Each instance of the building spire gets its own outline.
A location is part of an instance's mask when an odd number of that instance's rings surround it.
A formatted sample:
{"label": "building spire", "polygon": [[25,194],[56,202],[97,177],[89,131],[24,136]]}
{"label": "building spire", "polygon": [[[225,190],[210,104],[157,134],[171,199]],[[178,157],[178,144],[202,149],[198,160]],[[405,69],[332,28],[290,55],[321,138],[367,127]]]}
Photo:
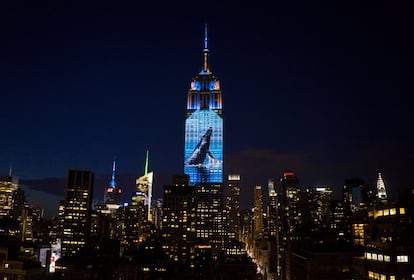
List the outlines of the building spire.
{"label": "building spire", "polygon": [[204,44],[203,55],[203,67],[202,72],[205,73],[210,73],[209,64],[209,56],[208,43],[208,39],[207,24],[205,24]]}
{"label": "building spire", "polygon": [[377,186],[377,198],[381,201],[387,202],[387,196],[386,189],[385,185],[381,176],[381,173],[378,173]]}
{"label": "building spire", "polygon": [[149,154],[149,150],[146,151],[146,155],[145,166],[144,175],[147,175],[148,173],[148,162]]}
{"label": "building spire", "polygon": [[116,157],[114,157],[112,168],[112,176],[110,184],[111,187],[115,188],[116,186],[115,178],[116,164]]}
{"label": "building spire", "polygon": [[207,33],[208,35],[207,28],[207,24],[205,24],[205,30],[204,45],[204,49],[208,49],[208,38]]}
{"label": "building spire", "polygon": [[13,169],[13,164],[11,161],[9,171],[9,175],[11,178]]}

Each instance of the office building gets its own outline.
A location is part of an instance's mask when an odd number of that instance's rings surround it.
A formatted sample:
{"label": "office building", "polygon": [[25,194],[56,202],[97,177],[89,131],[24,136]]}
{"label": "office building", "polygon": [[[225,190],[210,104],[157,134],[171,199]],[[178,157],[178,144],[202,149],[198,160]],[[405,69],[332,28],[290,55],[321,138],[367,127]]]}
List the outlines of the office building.
{"label": "office building", "polygon": [[256,185],[254,191],[254,207],[253,211],[254,231],[254,238],[255,240],[262,239],[263,237],[264,224],[263,221],[263,193],[262,186],[258,185]]}
{"label": "office building", "polygon": [[240,240],[240,181],[240,174],[229,174],[228,177],[228,192],[226,202],[227,226],[227,232],[229,239],[233,239]]}
{"label": "office building", "polygon": [[64,256],[74,256],[83,247],[87,244],[89,238],[91,223],[91,216],[93,192],[94,176],[93,172],[89,170],[79,169],[69,169],[68,174],[66,188],[65,202],[63,222],[62,254]]}
{"label": "office building", "polygon": [[18,177],[17,177],[10,174],[8,176],[4,176],[0,177],[0,218],[12,218],[13,214],[13,209],[14,199],[13,194],[18,190],[18,186],[19,182]]}
{"label": "office building", "polygon": [[278,230],[278,211],[277,207],[278,199],[276,188],[274,181],[275,180],[269,179],[268,182],[268,192],[269,196],[268,199],[267,220],[267,224],[268,232],[270,237],[276,237]]}
{"label": "office building", "polygon": [[[195,188],[188,186],[189,175],[185,175],[183,176],[174,176],[173,184],[169,186],[164,186],[163,207],[163,225],[162,234],[164,242],[163,249],[166,254],[170,259],[183,265],[186,264],[191,264],[192,260],[190,254],[191,252],[190,247],[195,240],[196,230],[196,220],[195,216],[196,212],[196,201]],[[182,178],[187,178],[185,183]]]}
{"label": "office building", "polygon": [[197,198],[197,211],[196,215],[197,221],[197,232],[196,237],[202,243],[207,242],[213,244],[215,248],[220,248],[224,245],[225,237],[225,226],[223,216],[222,194],[223,172],[223,130],[222,107],[222,95],[218,78],[211,72],[207,34],[207,27],[206,25],[204,37],[203,62],[201,71],[192,80],[187,95],[187,106],[185,124],[184,169],[184,173],[189,175],[189,186],[195,186]]}

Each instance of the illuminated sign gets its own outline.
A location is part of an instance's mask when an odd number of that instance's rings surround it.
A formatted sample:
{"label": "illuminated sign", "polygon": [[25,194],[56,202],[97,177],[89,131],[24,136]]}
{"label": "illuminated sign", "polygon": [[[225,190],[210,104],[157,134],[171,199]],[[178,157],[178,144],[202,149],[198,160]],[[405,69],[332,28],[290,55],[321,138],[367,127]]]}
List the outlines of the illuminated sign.
{"label": "illuminated sign", "polygon": [[223,183],[223,121],[221,116],[216,112],[210,109],[206,110],[195,110],[192,114],[187,117],[185,127],[185,153],[184,172],[190,176],[190,185],[201,183]]}

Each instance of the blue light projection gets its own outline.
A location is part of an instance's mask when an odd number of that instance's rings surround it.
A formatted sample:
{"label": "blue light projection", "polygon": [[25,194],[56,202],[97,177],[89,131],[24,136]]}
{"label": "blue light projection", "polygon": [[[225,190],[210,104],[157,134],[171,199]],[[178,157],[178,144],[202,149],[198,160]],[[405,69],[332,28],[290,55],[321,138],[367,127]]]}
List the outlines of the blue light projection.
{"label": "blue light projection", "polygon": [[190,176],[190,185],[193,185],[201,183],[223,183],[223,121],[221,116],[217,113],[210,109],[208,110],[196,110],[186,119],[185,128],[185,153],[184,172]]}

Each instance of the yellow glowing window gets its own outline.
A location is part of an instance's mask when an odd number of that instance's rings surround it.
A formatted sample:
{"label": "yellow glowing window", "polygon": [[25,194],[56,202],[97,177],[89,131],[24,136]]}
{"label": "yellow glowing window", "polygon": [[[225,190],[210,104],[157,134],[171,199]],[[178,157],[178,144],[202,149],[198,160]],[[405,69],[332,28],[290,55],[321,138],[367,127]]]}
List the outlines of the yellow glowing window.
{"label": "yellow glowing window", "polygon": [[388,216],[389,214],[389,209],[384,209],[384,210],[383,214],[384,212],[384,216]]}
{"label": "yellow glowing window", "polygon": [[396,215],[396,208],[392,208],[391,210],[390,208],[390,215]]}
{"label": "yellow glowing window", "polygon": [[379,210],[377,213],[377,216],[383,216],[383,210]]}
{"label": "yellow glowing window", "polygon": [[[400,208],[399,210],[401,215],[404,215],[405,213],[405,208]],[[413,275],[414,275],[414,274],[413,273]],[[413,278],[414,278],[414,277],[413,276]]]}
{"label": "yellow glowing window", "polygon": [[404,262],[408,262],[408,255],[399,255],[401,256],[397,256],[397,263]]}

